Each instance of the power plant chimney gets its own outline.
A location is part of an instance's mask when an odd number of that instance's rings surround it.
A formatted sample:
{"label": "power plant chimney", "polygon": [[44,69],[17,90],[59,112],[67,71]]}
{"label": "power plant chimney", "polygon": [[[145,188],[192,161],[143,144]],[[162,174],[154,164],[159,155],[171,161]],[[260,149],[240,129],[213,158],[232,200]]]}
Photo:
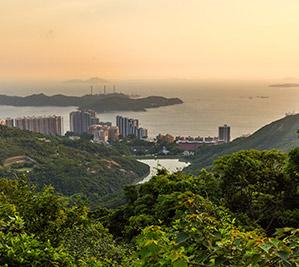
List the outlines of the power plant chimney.
{"label": "power plant chimney", "polygon": [[91,89],[90,94],[93,95],[93,86],[90,86],[90,91]]}

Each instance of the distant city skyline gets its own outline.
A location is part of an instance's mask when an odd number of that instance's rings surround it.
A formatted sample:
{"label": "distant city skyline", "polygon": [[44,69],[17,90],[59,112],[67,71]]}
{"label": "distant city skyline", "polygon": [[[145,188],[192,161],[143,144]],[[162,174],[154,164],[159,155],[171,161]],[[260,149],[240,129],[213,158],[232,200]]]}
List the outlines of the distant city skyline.
{"label": "distant city skyline", "polygon": [[49,1],[31,0],[23,1],[12,0],[0,2],[0,32],[1,40],[0,59],[0,81],[85,79],[96,76],[106,79],[145,79],[176,78],[199,79],[272,79],[286,77],[298,77],[299,56],[297,49],[299,43],[297,11],[299,10],[299,2],[291,0],[280,1],[272,0],[253,0],[249,1],[221,0],[202,1],[198,0],[153,0],[149,1],[131,0],[70,0],[66,1],[56,0]]}
{"label": "distant city skyline", "polygon": [[64,131],[63,126],[63,117],[61,116],[53,115],[51,116],[27,116],[15,118],[12,118],[0,119],[0,125],[4,125],[10,127],[14,127],[18,128],[22,130],[26,130],[47,135],[58,136],[62,136]]}

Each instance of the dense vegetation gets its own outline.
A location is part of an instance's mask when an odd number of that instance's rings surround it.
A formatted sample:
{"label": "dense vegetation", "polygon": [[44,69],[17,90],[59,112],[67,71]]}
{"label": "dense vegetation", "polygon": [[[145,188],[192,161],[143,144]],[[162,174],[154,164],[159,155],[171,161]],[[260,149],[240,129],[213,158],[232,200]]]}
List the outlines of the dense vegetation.
{"label": "dense vegetation", "polygon": [[[53,185],[57,191],[67,195],[80,194],[88,197],[90,201],[98,201],[105,197],[112,194],[119,193],[125,185],[132,184],[148,173],[149,169],[147,165],[143,164],[111,147],[92,143],[88,140],[80,139],[82,140],[73,141],[67,138],[45,136],[12,128],[0,126],[0,176],[9,178],[13,178],[23,173],[26,173],[30,181],[34,182],[40,188],[44,185],[49,184]],[[16,156],[26,156],[25,160],[20,161],[9,158]]]}
{"label": "dense vegetation", "polygon": [[0,197],[0,262],[1,266],[74,266],[111,266],[112,262],[116,266],[122,259],[126,249],[117,245],[108,232],[98,221],[90,219],[89,214],[89,210],[78,202],[74,202],[71,204],[69,200],[53,193],[53,189],[47,186],[42,192],[37,192],[34,187],[29,185],[27,181],[22,179],[17,181],[2,179],[0,183],[1,192]]}
{"label": "dense vegetation", "polygon": [[299,266],[299,148],[293,150],[287,155],[275,150],[269,151],[241,151],[217,160],[210,171],[202,170],[198,176],[187,175],[182,173],[170,174],[162,169],[149,183],[126,187],[127,204],[114,210],[109,210],[100,207],[90,210],[75,199],[69,200],[57,195],[48,187],[39,192],[24,180],[11,180],[1,179],[0,184],[0,245],[1,263],[10,266],[171,266],[179,267],[198,266]]}
{"label": "dense vegetation", "polygon": [[115,93],[104,95],[105,94],[95,95],[86,95],[81,97],[75,96],[71,96],[59,95],[49,96],[42,94],[37,94],[23,97],[17,96],[12,96],[0,95],[0,105],[25,106],[76,106],[82,108],[88,109],[92,109],[98,112],[117,111],[144,111],[148,108],[154,108],[158,107],[179,104],[183,104],[182,100],[175,98],[167,98],[159,96],[153,96],[141,98],[136,99],[124,94]]}
{"label": "dense vegetation", "polygon": [[219,145],[215,146],[208,146],[199,148],[195,155],[191,165],[188,169],[189,172],[195,173],[202,168],[211,166],[214,160],[215,160],[221,156],[230,154],[241,150],[256,149],[261,150],[274,149],[278,149],[285,152],[288,152],[292,149],[299,146],[299,140],[297,137],[296,132],[299,127],[299,114],[294,115],[289,115],[281,119],[271,123],[263,127],[248,137],[239,138],[228,144]]}
{"label": "dense vegetation", "polygon": [[[209,170],[201,169],[197,175],[192,175],[181,172],[171,174],[162,169],[148,183],[131,185],[125,188],[126,203],[111,210],[98,205],[98,200],[110,195],[113,190],[120,190],[124,184],[130,184],[147,171],[147,167],[129,158],[127,146],[107,147],[91,143],[87,140],[72,141],[67,138],[50,137],[0,126],[0,160],[2,164],[0,173],[0,189],[0,266],[26,267],[33,266],[132,266],[141,267],[172,266],[176,267],[199,266],[243,266],[294,267],[299,266],[299,148],[292,149],[288,154],[275,150],[242,150],[217,159]],[[93,201],[93,205],[87,205],[82,196],[86,196]],[[275,126],[271,130],[275,139]],[[44,184],[53,184],[55,188]],[[66,198],[63,194],[72,196]]]}

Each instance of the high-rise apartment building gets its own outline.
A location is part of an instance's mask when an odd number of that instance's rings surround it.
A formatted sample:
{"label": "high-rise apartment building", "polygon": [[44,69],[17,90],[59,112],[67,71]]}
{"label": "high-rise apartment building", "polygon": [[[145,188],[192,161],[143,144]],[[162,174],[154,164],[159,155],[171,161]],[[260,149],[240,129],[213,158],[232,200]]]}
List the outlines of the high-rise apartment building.
{"label": "high-rise apartment building", "polygon": [[9,127],[14,127],[14,120],[10,118],[5,118],[7,119],[1,119],[0,121],[0,125],[6,126]]}
{"label": "high-rise apartment building", "polygon": [[[16,118],[15,121],[14,126],[22,130],[26,130],[30,131],[54,136],[57,135],[62,135],[63,133],[63,118],[60,116],[51,116],[47,117],[30,117]],[[11,125],[11,121],[7,122]]]}
{"label": "high-rise apartment building", "polygon": [[124,138],[130,135],[133,135],[140,139],[145,138],[149,135],[148,134],[147,129],[141,128],[139,128],[139,121],[136,119],[132,119],[120,116],[117,116],[116,119],[116,124],[119,129],[120,135],[123,139]]}
{"label": "high-rise apartment building", "polygon": [[99,123],[99,120],[96,116],[95,112],[91,110],[79,110],[70,113],[70,130],[76,135],[80,135],[84,133],[87,133],[90,126]]}
{"label": "high-rise apartment building", "polygon": [[225,124],[224,126],[220,126],[218,131],[218,140],[220,141],[224,141],[225,143],[229,143],[231,139],[231,130],[230,126],[229,126]]}

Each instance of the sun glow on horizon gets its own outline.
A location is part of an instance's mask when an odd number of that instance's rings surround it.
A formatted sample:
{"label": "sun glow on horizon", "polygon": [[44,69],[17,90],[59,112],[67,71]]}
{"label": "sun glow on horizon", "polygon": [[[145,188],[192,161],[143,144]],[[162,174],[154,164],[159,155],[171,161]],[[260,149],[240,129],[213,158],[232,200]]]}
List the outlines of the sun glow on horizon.
{"label": "sun glow on horizon", "polygon": [[190,0],[186,1],[178,0],[73,0],[61,1],[29,0],[25,1],[12,0],[0,2],[0,33],[1,39],[0,60],[0,79],[6,80],[21,79],[66,79],[74,77],[81,78],[95,76],[124,79],[143,78],[209,78],[248,79],[293,76],[298,75],[299,57],[298,49],[299,41],[299,20],[297,14],[299,2],[290,0],[254,0],[250,1],[230,0]]}

